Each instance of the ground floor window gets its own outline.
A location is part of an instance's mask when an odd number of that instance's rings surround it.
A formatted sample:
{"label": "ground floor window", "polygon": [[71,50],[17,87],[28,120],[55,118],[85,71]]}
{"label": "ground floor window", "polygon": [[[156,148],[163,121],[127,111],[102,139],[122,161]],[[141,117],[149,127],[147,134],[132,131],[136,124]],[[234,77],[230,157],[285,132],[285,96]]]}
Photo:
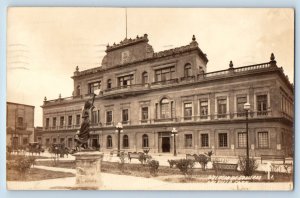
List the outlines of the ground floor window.
{"label": "ground floor window", "polygon": [[192,147],[192,134],[185,134],[185,147],[189,147],[188,148]]}
{"label": "ground floor window", "polygon": [[247,145],[247,134],[244,132],[239,132],[238,135],[238,147],[241,148],[245,148]]}
{"label": "ground floor window", "polygon": [[109,134],[109,136],[107,136],[107,148],[112,148],[112,138]]}
{"label": "ground floor window", "polygon": [[129,146],[129,140],[128,135],[124,135],[123,138],[123,148],[128,148]]}
{"label": "ground floor window", "polygon": [[209,147],[209,135],[207,134],[201,134],[201,147]]}
{"label": "ground floor window", "polygon": [[219,146],[220,148],[224,147],[228,147],[228,142],[227,133],[219,133]]}
{"label": "ground floor window", "polygon": [[142,144],[143,148],[148,147],[149,147],[149,142],[148,135],[144,134],[142,138]]}
{"label": "ground floor window", "polygon": [[23,145],[27,145],[28,143],[28,139],[29,138],[25,137],[23,139]]}
{"label": "ground floor window", "polygon": [[258,132],[258,147],[261,148],[267,148],[269,147],[269,143],[268,132]]}

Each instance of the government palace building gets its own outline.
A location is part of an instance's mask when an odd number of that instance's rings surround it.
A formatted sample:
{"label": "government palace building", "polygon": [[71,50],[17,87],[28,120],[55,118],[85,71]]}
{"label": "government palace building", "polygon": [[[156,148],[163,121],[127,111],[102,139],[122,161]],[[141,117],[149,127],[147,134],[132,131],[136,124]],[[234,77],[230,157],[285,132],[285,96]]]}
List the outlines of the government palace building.
{"label": "government palace building", "polygon": [[[92,100],[94,91],[98,90],[90,117],[90,147],[100,147],[100,151],[107,152],[118,150],[118,134],[115,126],[121,122],[123,127],[120,137],[120,147],[124,152],[135,151],[139,152],[149,148],[151,153],[163,154],[167,153],[172,154],[174,149],[174,136],[171,131],[176,129],[176,149],[178,154],[213,152],[216,156],[235,156],[246,155],[246,123],[248,127],[250,156],[273,155],[282,155],[289,156],[293,155],[294,121],[294,88],[283,71],[282,67],[277,66],[274,54],[270,52],[270,57],[266,57],[266,62],[239,67],[235,67],[232,61],[228,62],[228,69],[211,72],[207,72],[207,55],[200,49],[194,35],[188,45],[163,51],[155,52],[148,42],[148,34],[132,39],[126,38],[118,44],[108,45],[101,66],[82,71],[77,67],[72,77],[74,84],[74,88],[72,97],[49,100],[45,97],[43,104],[43,130],[37,134],[37,140],[47,147],[54,143],[63,143],[71,149],[75,146],[74,137],[80,126],[82,118],[82,111],[85,101]],[[244,103],[250,103],[250,110],[246,111],[244,107]],[[246,122],[246,113],[249,120]]]}

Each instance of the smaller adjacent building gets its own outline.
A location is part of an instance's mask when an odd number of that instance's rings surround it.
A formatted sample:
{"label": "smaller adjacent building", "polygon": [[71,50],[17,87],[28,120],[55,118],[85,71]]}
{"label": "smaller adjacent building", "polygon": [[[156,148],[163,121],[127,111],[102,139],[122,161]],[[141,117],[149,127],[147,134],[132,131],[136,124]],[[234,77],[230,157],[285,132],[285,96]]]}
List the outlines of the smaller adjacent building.
{"label": "smaller adjacent building", "polygon": [[7,124],[6,122],[7,129],[6,144],[7,146],[11,146],[13,148],[17,148],[28,145],[29,142],[33,142],[34,140],[34,111],[35,107],[29,105],[10,102],[7,102]]}

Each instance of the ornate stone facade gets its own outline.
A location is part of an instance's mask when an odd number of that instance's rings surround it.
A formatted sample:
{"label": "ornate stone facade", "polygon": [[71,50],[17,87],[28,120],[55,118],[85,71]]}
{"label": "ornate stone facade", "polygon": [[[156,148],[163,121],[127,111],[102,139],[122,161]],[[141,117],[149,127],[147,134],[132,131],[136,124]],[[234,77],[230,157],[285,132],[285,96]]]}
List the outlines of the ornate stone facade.
{"label": "ornate stone facade", "polygon": [[120,121],[124,127],[121,136],[121,149],[128,151],[141,151],[145,148],[151,148],[150,152],[161,153],[172,153],[174,147],[171,131],[174,126],[178,131],[176,148],[178,153],[201,153],[211,150],[217,155],[245,155],[245,112],[242,105],[247,102],[251,105],[249,120],[250,155],[257,156],[264,154],[278,154],[291,155],[293,139],[294,96],[293,87],[284,74],[282,68],[278,67],[273,54],[268,62],[236,68],[231,61],[227,70],[206,73],[207,57],[199,47],[195,36],[189,45],[160,52],[153,52],[152,46],[148,44],[148,34],[143,36],[132,39],[126,39],[119,43],[107,47],[105,56],[100,67],[82,71],[77,67],[72,78],[74,82],[74,95],[68,98],[60,98],[53,100],[44,99],[43,110],[43,131],[39,134],[44,145],[60,142],[64,142],[69,147],[74,147],[74,136],[80,125],[80,113],[85,100],[90,97],[94,90],[102,89],[95,100],[95,109],[91,116],[92,120],[92,136],[90,144],[94,146],[99,145],[102,152],[116,150],[118,142],[115,125]]}

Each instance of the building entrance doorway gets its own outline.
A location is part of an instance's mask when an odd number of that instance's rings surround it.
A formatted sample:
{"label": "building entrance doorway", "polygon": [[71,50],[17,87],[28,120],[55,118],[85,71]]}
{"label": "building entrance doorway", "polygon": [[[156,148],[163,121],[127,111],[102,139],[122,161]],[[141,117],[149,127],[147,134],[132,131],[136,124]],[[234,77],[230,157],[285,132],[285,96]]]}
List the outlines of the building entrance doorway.
{"label": "building entrance doorway", "polygon": [[99,148],[100,147],[98,139],[92,139],[92,148]]}
{"label": "building entrance doorway", "polygon": [[170,152],[170,137],[162,137],[162,152]]}

